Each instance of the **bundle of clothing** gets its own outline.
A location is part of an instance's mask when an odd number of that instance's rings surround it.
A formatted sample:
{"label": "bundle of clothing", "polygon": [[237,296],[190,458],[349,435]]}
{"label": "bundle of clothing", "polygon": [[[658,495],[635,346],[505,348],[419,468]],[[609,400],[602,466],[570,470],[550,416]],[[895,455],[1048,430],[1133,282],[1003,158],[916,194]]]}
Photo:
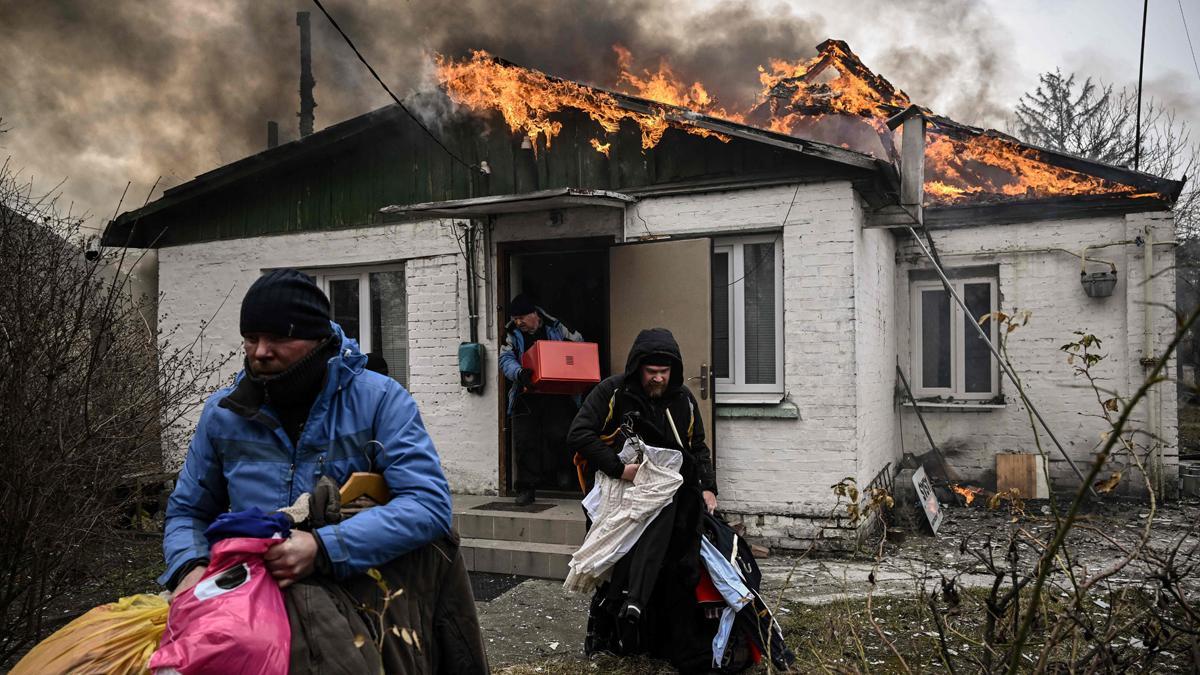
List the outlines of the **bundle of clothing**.
{"label": "bundle of clothing", "polygon": [[784,643],[781,630],[759,592],[761,575],[748,544],[724,521],[705,510],[700,490],[692,481],[684,481],[689,457],[677,450],[647,445],[631,434],[619,455],[622,462],[640,464],[632,483],[597,473],[595,485],[583,502],[591,524],[584,542],[572,559],[565,589],[592,595],[585,648],[588,654],[604,652],[620,655],[645,654],[670,661],[681,673],[704,672],[736,673],[767,659],[778,669],[788,669],[795,657]]}

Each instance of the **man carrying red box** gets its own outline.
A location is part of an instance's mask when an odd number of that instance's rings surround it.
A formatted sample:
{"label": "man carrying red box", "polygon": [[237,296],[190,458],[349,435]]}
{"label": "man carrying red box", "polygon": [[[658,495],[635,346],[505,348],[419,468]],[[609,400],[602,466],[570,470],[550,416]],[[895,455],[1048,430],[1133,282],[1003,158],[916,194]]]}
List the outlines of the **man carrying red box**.
{"label": "man carrying red box", "polygon": [[523,293],[513,298],[509,306],[510,321],[506,325],[507,336],[500,352],[499,361],[504,375],[512,384],[509,392],[508,411],[516,460],[516,504],[524,506],[535,501],[537,488],[544,478],[553,477],[561,488],[570,488],[570,456],[566,447],[567,431],[578,409],[578,400],[573,396],[558,394],[540,393],[530,388],[534,372],[522,366],[522,356],[539,340],[581,342],[584,338],[547,313]]}

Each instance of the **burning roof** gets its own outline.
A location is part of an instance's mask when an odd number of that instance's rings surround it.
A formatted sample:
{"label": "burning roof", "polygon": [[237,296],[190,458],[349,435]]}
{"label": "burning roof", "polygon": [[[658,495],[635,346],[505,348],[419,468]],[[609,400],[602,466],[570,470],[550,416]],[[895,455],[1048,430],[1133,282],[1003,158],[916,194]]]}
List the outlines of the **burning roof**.
{"label": "burning roof", "polygon": [[[856,151],[897,165],[899,138],[888,127],[887,120],[912,105],[908,95],[866,67],[844,41],[828,40],[819,45],[817,57],[797,63],[774,61],[758,70],[762,91],[754,107],[743,112],[722,107],[700,82],[689,83],[679,77],[664,60],[655,71],[633,72],[631,53],[615,45],[621,73],[614,87],[623,94],[645,98],[648,105],[634,109],[612,92],[520,67],[478,51],[466,60],[437,59],[437,74],[448,95],[457,103],[477,112],[498,111],[513,132],[527,135],[535,146],[549,147],[563,126],[554,115],[568,107],[581,110],[599,125],[600,132],[591,144],[597,151],[608,155],[608,136],[615,133],[624,119],[634,122],[640,130],[643,150],[657,146],[668,128],[727,141],[729,136],[714,132],[711,126],[696,124],[694,113]],[[1172,201],[1180,184],[1027,145],[997,131],[972,128],[925,111],[930,124],[925,153],[925,199],[928,206],[955,206],[1098,195],[1132,198],[1156,195]]]}

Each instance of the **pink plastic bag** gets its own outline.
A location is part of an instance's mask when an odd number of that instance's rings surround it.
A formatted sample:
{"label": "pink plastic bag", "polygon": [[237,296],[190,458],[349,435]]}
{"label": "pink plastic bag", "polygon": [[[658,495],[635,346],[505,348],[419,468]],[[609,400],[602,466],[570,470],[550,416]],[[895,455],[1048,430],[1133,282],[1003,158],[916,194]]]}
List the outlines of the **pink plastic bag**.
{"label": "pink plastic bag", "polygon": [[160,647],[150,659],[149,667],[156,675],[177,672],[183,675],[247,673],[287,675],[289,666],[290,629],[281,590],[265,568],[262,555],[280,539],[233,538],[220,541],[212,547],[210,563],[201,581],[195,586],[179,594],[171,603],[167,624]]}

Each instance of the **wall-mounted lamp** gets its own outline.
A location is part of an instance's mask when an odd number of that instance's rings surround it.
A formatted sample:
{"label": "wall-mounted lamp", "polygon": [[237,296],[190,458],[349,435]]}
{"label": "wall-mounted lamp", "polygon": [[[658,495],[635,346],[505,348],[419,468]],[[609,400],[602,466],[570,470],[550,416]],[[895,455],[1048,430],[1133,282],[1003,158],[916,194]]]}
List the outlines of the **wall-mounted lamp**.
{"label": "wall-mounted lamp", "polygon": [[1095,262],[1107,263],[1110,267],[1109,271],[1093,272],[1089,273],[1086,268],[1088,260],[1086,246],[1081,253],[1081,284],[1088,297],[1107,297],[1111,296],[1117,282],[1117,269],[1114,262],[1092,259]]}

